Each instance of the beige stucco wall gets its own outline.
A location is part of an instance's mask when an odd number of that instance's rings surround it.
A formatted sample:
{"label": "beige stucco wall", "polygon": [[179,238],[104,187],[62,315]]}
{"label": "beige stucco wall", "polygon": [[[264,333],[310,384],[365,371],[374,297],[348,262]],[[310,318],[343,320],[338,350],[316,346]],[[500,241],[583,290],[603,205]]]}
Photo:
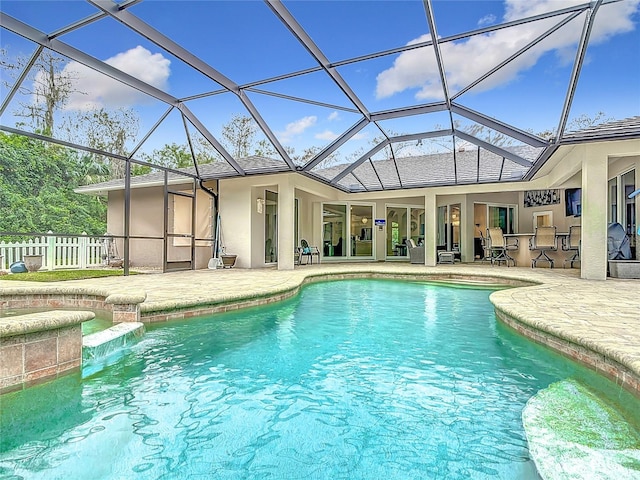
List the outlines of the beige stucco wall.
{"label": "beige stucco wall", "polygon": [[[129,246],[130,267],[144,267],[161,268],[163,263],[164,235],[164,189],[161,185],[142,188],[132,188],[130,198],[130,219],[129,234],[133,236],[154,237],[156,239],[131,239]],[[108,202],[107,225],[108,233],[115,235],[124,235],[125,229],[125,219],[124,190],[115,190],[108,193]],[[191,251],[187,241],[183,239],[170,239],[167,254],[168,261],[178,261],[189,260],[191,256]],[[202,226],[203,219],[211,221],[211,197],[199,188],[196,192],[196,220]],[[207,242],[197,242],[201,244],[195,248],[196,268],[206,268],[212,251]],[[170,190],[191,192],[191,183],[182,185],[171,185]],[[190,225],[190,221],[185,223],[183,219],[178,222],[178,231],[174,233],[189,233],[186,225]],[[170,206],[168,219],[170,232],[174,229],[173,206]],[[119,257],[124,255],[124,242],[119,238],[117,245]],[[183,202],[176,200],[187,209],[188,202]],[[208,185],[211,189],[215,190],[215,185]]]}

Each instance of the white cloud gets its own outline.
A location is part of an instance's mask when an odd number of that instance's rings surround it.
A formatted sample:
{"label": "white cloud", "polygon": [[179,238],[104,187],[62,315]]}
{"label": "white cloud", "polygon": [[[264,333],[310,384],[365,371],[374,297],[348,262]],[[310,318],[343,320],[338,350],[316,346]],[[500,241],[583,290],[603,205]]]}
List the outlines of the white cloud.
{"label": "white cloud", "polygon": [[317,120],[317,116],[307,116],[300,119],[290,123],[286,125],[285,131],[279,133],[279,137],[280,141],[285,144],[291,141],[293,137],[301,134],[307,129],[315,124]]}
{"label": "white cloud", "polygon": [[[66,106],[66,110],[85,110],[104,107],[114,108],[131,106],[137,104],[150,102],[149,97],[135,89],[110,78],[77,62],[72,61],[64,68],[63,73],[75,79],[74,88],[78,91],[71,95]],[[170,60],[164,57],[159,53],[153,54],[142,46],[138,46],[125,52],[120,53],[106,60],[106,63],[147,83],[160,89],[166,90],[170,71]]]}
{"label": "white cloud", "polygon": [[337,111],[333,111],[328,117],[328,120],[331,121],[339,120],[339,114]]}
{"label": "white cloud", "polygon": [[314,138],[322,140],[331,141],[335,140],[339,135],[329,130],[326,130],[322,132],[315,135]]}
{"label": "white cloud", "polygon": [[365,140],[369,138],[369,137],[368,133],[358,133],[351,137],[354,140]]}
{"label": "white cloud", "polygon": [[479,19],[477,24],[481,27],[494,24],[496,22],[497,18],[496,16],[492,14],[487,14],[489,15],[486,15],[480,19]]}
{"label": "white cloud", "polygon": [[[447,73],[448,87],[452,93],[460,90],[481,76],[560,21],[557,17],[471,37],[463,41],[441,44],[441,53]],[[376,97],[380,99],[411,89],[417,89],[416,100],[440,100],[444,98],[438,69],[432,47],[426,47],[403,53],[396,58],[392,67],[380,73],[377,77]],[[583,24],[583,14],[498,71],[476,87],[476,91],[488,89],[511,82],[523,72],[534,66],[545,53],[554,52],[564,64],[575,55],[575,46],[579,40]],[[601,6],[597,14],[595,24],[591,34],[591,43],[600,43],[617,34],[634,30],[632,16],[637,11],[640,0],[630,0]],[[540,0],[536,1],[506,0],[504,21],[510,21],[546,12],[558,8],[558,0]],[[408,43],[412,44],[430,40],[430,35],[426,34]],[[583,0],[569,0],[562,5],[583,4]]]}

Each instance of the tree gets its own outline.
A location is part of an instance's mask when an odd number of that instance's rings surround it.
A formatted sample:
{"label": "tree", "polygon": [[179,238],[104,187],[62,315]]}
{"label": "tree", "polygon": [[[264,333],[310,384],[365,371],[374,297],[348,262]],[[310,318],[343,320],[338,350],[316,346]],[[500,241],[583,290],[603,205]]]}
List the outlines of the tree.
{"label": "tree", "polygon": [[[18,109],[13,112],[18,117],[25,118],[25,122],[16,126],[30,125],[34,131],[44,135],[68,140],[74,143],[91,147],[122,156],[127,156],[126,143],[136,139],[139,128],[139,120],[136,113],[130,109],[109,110],[104,108],[72,112],[64,109],[71,94],[84,92],[77,90],[77,78],[64,69],[67,60],[45,49],[37,58],[25,80],[21,84],[18,91],[30,101],[20,101]],[[100,172],[104,170],[103,165],[108,165],[110,178],[123,178],[125,162],[92,154],[89,163],[85,157],[81,162],[87,171]],[[28,64],[27,58],[19,57],[14,61],[8,60],[7,50],[1,50],[0,64],[15,81]],[[9,82],[4,81],[5,86],[10,87]]]}
{"label": "tree", "polygon": [[[604,123],[610,122],[614,120],[614,118],[607,115],[601,111],[590,117],[588,114],[582,114],[569,121],[567,125],[566,131],[576,131],[585,129]],[[535,134],[539,137],[549,141],[554,139],[556,135],[556,130],[549,128]]]}
{"label": "tree", "polygon": [[595,114],[596,115],[590,116],[586,114],[582,114],[568,122],[568,130],[573,131],[585,129],[592,127],[596,125],[612,121],[615,119],[609,116],[607,116],[604,112],[600,111]]}
{"label": "tree", "polygon": [[236,114],[232,116],[231,121],[223,126],[222,131],[222,142],[224,146],[234,158],[241,158],[250,156],[252,154],[255,135],[257,131],[257,126],[255,121],[252,117]]}
{"label": "tree", "polygon": [[[66,120],[66,131],[71,141],[78,138],[83,138],[86,146],[120,156],[128,156],[127,143],[136,139],[139,127],[139,118],[134,110],[126,109],[108,110],[104,108],[78,112]],[[125,161],[92,153],[91,157],[96,164],[108,165],[111,179],[123,178],[125,170]]]}
{"label": "tree", "polygon": [[514,139],[509,136],[491,129],[490,128],[480,124],[474,124],[470,125],[465,125],[462,129],[464,132],[497,147],[507,147],[513,145]]}
{"label": "tree", "polygon": [[155,149],[151,154],[146,154],[144,153],[140,155],[140,160],[160,166],[172,168],[184,168],[193,166],[193,158],[187,145],[179,145],[175,143],[165,145],[159,149]]}
{"label": "tree", "polygon": [[[44,50],[37,58],[27,77],[27,81],[23,81],[19,88],[19,92],[31,100],[30,102],[19,102],[20,108],[14,112],[15,115],[26,119],[25,124],[30,125],[34,131],[47,136],[54,136],[56,112],[62,110],[70,95],[75,92],[75,78],[61,67],[65,62],[64,58],[54,55],[50,50]],[[19,56],[14,64],[7,60],[7,51],[3,49],[1,64],[11,77],[15,80],[28,64],[28,59]],[[5,85],[9,86],[8,82],[4,81]]]}
{"label": "tree", "polygon": [[105,233],[106,228],[106,207],[103,198],[77,194],[72,190],[82,183],[86,171],[76,151],[19,135],[0,133],[0,203],[2,210],[0,217],[0,231],[25,232],[45,232],[51,230],[56,233],[77,234],[84,232],[97,235]]}

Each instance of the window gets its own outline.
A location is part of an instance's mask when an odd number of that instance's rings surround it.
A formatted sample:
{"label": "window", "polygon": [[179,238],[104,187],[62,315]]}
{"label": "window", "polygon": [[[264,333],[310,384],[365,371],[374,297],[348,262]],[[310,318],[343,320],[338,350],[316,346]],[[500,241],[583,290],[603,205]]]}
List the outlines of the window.
{"label": "window", "polygon": [[542,211],[538,212],[533,212],[533,224],[534,228],[536,227],[549,226],[553,226],[553,211]]}
{"label": "window", "polygon": [[492,227],[500,227],[505,234],[517,233],[515,226],[517,223],[516,215],[517,207],[514,205],[488,205],[488,217],[487,228]]}

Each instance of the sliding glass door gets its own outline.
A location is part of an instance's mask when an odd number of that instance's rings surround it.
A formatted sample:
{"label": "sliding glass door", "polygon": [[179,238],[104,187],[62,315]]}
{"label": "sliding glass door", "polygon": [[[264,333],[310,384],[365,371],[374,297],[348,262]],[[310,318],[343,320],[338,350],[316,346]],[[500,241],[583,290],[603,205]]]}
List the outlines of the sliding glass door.
{"label": "sliding glass door", "polygon": [[437,250],[460,252],[460,232],[461,208],[461,204],[453,204],[438,207]]}
{"label": "sliding glass door", "polygon": [[628,196],[636,190],[635,175],[635,170],[631,170],[623,174],[609,180],[609,222],[616,222],[621,224],[624,228],[630,240],[632,253],[635,257],[636,242],[637,222],[635,204],[635,198],[630,199]]}
{"label": "sliding glass door", "polygon": [[373,230],[372,226],[373,220],[373,207],[370,205],[351,205],[351,211],[350,228],[351,234],[350,238],[351,244],[350,256],[361,257],[373,257]]}
{"label": "sliding glass door", "polygon": [[386,206],[386,224],[387,228],[386,237],[386,253],[387,257],[407,257],[406,241],[408,237],[408,207],[404,206]]}
{"label": "sliding glass door", "polygon": [[424,244],[425,228],[425,211],[424,207],[400,206],[387,205],[386,210],[386,224],[387,228],[386,237],[386,257],[405,257],[408,255],[406,242],[409,238],[413,240],[417,246]]}
{"label": "sliding glass door", "polygon": [[265,191],[265,204],[264,208],[265,212],[265,263],[273,263],[277,262],[277,221],[278,199],[278,194],[275,192]]}
{"label": "sliding glass door", "polygon": [[345,240],[346,236],[347,214],[347,206],[343,204],[323,204],[323,257],[342,257],[347,255],[346,248],[347,243]]}

